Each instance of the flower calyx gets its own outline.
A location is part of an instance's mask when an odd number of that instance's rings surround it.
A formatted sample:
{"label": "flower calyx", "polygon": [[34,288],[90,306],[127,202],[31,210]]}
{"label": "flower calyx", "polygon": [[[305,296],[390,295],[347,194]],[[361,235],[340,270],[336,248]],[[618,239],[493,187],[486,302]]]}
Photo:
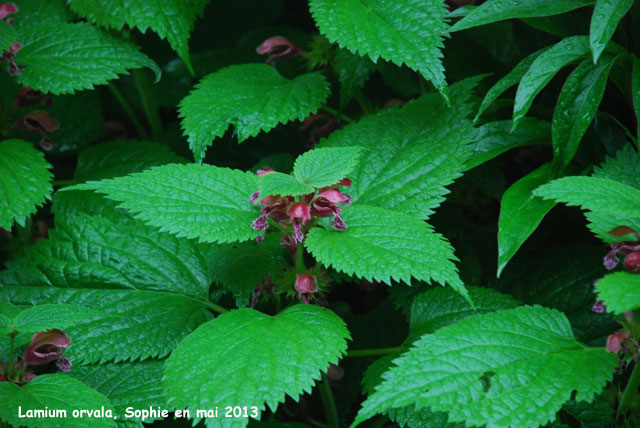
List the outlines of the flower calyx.
{"label": "flower calyx", "polygon": [[315,275],[303,274],[297,274],[295,283],[294,287],[298,294],[300,298],[305,304],[309,303],[310,299],[318,290],[318,284],[317,279]]}

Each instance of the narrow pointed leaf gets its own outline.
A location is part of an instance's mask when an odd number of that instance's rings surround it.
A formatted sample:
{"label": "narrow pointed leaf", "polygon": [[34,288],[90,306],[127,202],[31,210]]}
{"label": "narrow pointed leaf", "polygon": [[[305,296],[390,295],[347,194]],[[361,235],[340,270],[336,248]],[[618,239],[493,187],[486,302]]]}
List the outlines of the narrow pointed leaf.
{"label": "narrow pointed leaf", "polygon": [[318,188],[336,184],[342,179],[350,175],[359,163],[361,147],[337,147],[335,148],[321,148],[312,150],[305,153],[296,159],[293,172],[294,176],[303,183]]}
{"label": "narrow pointed leaf", "polygon": [[620,314],[640,308],[640,275],[628,272],[616,272],[606,276],[598,281],[595,287],[598,299],[603,300],[608,312],[612,312],[616,314]]}
{"label": "narrow pointed leaf", "polygon": [[591,21],[590,30],[590,44],[593,55],[593,62],[597,63],[602,53],[613,35],[620,21],[632,6],[635,0],[597,0],[595,6]]}

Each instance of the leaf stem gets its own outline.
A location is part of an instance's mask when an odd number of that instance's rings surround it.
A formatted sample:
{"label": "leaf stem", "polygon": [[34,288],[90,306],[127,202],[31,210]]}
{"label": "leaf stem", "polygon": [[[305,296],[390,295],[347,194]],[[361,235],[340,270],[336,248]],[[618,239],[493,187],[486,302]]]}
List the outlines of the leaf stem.
{"label": "leaf stem", "polygon": [[616,416],[617,418],[626,413],[633,399],[637,397],[638,389],[640,382],[640,364],[636,363],[635,364],[627,384],[623,393],[618,407]]}
{"label": "leaf stem", "polygon": [[327,428],[339,428],[339,419],[337,409],[329,381],[325,373],[322,373],[322,379],[319,385],[319,388],[322,402],[327,419]]}
{"label": "leaf stem", "polygon": [[337,118],[349,123],[355,121],[352,118],[327,105],[322,105],[321,109],[334,116]]}
{"label": "leaf stem", "polygon": [[143,139],[148,139],[149,135],[132,108],[126,100],[120,90],[113,83],[109,83],[108,87],[114,97],[120,106],[126,114],[134,127],[139,137]]}
{"label": "leaf stem", "polygon": [[364,94],[361,89],[359,89],[355,91],[354,96],[361,109],[363,113],[363,114],[367,115],[372,113],[374,112],[374,108],[371,102]]}
{"label": "leaf stem", "polygon": [[202,303],[212,310],[218,313],[218,314],[222,314],[228,312],[229,312],[229,310],[213,302],[205,302],[203,301]]}
{"label": "leaf stem", "polygon": [[132,72],[148,122],[151,129],[152,137],[155,141],[157,141],[162,132],[162,123],[158,112],[156,103],[151,90],[150,84],[144,69],[134,69]]}
{"label": "leaf stem", "polygon": [[359,357],[378,356],[396,353],[400,353],[408,350],[409,348],[405,346],[397,346],[399,347],[382,348],[355,350],[347,351],[346,357]]}

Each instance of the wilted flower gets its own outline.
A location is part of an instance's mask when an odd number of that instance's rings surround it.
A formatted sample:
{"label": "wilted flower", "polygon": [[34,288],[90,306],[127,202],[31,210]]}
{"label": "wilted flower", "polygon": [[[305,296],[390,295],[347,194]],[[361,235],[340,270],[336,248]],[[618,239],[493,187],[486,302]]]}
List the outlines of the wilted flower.
{"label": "wilted flower", "polygon": [[24,352],[22,358],[22,363],[24,367],[42,365],[55,360],[58,368],[63,371],[70,371],[72,366],[70,362],[61,352],[69,346],[71,341],[65,333],[56,329],[45,330],[34,334],[29,345]]}
{"label": "wilted flower", "polygon": [[59,125],[48,113],[39,110],[35,110],[24,115],[18,119],[17,126],[21,129],[31,133],[35,133],[43,136],[40,142],[41,146],[46,150],[50,150],[53,144],[53,141],[50,136],[49,133],[59,129]]}
{"label": "wilted flower", "polygon": [[273,60],[282,60],[294,57],[299,56],[302,52],[298,46],[284,37],[280,36],[274,36],[264,41],[257,47],[256,52],[261,55],[268,54],[269,56],[265,63],[271,65]]}
{"label": "wilted flower", "polygon": [[317,284],[317,280],[315,276],[307,274],[296,274],[296,281],[294,287],[297,292],[302,300],[306,303],[308,303],[311,296],[316,292],[318,288]]}

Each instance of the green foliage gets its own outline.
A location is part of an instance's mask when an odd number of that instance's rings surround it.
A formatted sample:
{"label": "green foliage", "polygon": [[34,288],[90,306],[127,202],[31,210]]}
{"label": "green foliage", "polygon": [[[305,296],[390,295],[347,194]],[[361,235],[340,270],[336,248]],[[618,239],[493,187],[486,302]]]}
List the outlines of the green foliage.
{"label": "green foliage", "polygon": [[342,108],[346,107],[350,100],[358,93],[359,89],[363,87],[375,67],[375,63],[371,61],[368,57],[355,54],[346,49],[340,48],[336,53],[333,59],[333,65],[336,71],[341,86],[340,97],[340,105]]}
{"label": "green foliage", "polygon": [[215,138],[222,136],[231,123],[240,142],[257,135],[262,131],[269,131],[280,123],[286,123],[293,120],[302,120],[310,114],[316,112],[329,95],[328,83],[321,73],[310,73],[301,75],[292,80],[286,79],[273,68],[263,64],[242,64],[228,67],[206,76],[180,104],[180,115],[183,119],[182,126],[197,162],[202,162],[206,149]]}
{"label": "green foliage", "polygon": [[73,14],[66,6],[66,0],[49,0],[45,2],[38,0],[16,0],[11,2],[20,8],[18,13],[10,16],[13,20],[12,25],[19,31],[43,24],[55,24],[71,22],[73,19]]}
{"label": "green foliage", "polygon": [[4,21],[0,21],[0,51],[8,50],[12,43],[17,40],[18,36],[15,30],[11,25]]}
{"label": "green foliage", "polygon": [[596,285],[596,291],[600,300],[603,300],[608,311],[618,314],[640,308],[640,276],[627,272],[617,272],[604,276]]}
{"label": "green foliage", "polygon": [[[273,412],[279,403],[284,401],[286,394],[297,401],[299,395],[310,390],[314,383],[331,363],[335,364],[346,350],[346,341],[350,336],[342,320],[329,310],[317,306],[297,305],[288,308],[274,317],[269,316],[251,309],[238,309],[222,315],[203,325],[182,341],[166,362],[164,383],[169,403],[174,408],[190,408],[195,419],[195,409],[209,409],[218,406],[256,406],[262,412],[267,405]],[[241,422],[246,424],[247,418],[237,418]]]}
{"label": "green foliage", "polygon": [[[489,314],[468,317],[431,335],[423,336],[410,351],[394,361],[395,366],[384,375],[384,381],[364,403],[354,425],[376,414],[391,408],[413,404],[418,408],[431,407],[431,411],[449,411],[449,421],[465,421],[469,424],[480,425],[486,424],[497,427],[542,425],[555,418],[555,414],[576,389],[576,400],[590,402],[611,377],[611,372],[616,363],[615,356],[601,348],[584,347],[575,340],[569,323],[564,315],[557,311],[536,306],[526,306]],[[446,383],[441,380],[444,369],[447,373]],[[541,396],[546,398],[542,401],[534,399]]]}
{"label": "green foliage", "polygon": [[638,127],[638,131],[636,135],[640,138],[640,59],[634,55],[633,58],[632,81],[632,96]]}
{"label": "green foliage", "polygon": [[[46,304],[31,307],[23,310],[14,316],[9,325],[14,329],[20,332],[33,332],[42,331],[50,329],[60,329],[99,315],[101,313],[81,306],[65,305],[56,305]],[[2,332],[4,336],[8,332]]]}
{"label": "green foliage", "polygon": [[597,63],[601,55],[614,33],[620,21],[627,12],[633,5],[633,0],[597,0],[594,9],[590,29],[590,43],[593,56],[593,62]]}
{"label": "green foliage", "polygon": [[317,188],[336,184],[342,179],[351,174],[359,162],[361,147],[338,147],[336,148],[324,148],[312,150],[305,153],[296,159],[293,172],[294,176],[301,182]]}
{"label": "green foliage", "polygon": [[392,2],[376,0],[365,3],[359,0],[310,0],[310,10],[321,33],[327,36],[330,41],[361,55],[367,55],[375,62],[381,57],[398,65],[406,64],[410,68],[420,72],[429,81],[447,98],[447,87],[444,74],[444,68],[441,62],[443,42],[442,38],[448,27],[444,19],[447,11],[443,0],[399,0]]}
{"label": "green foliage", "polygon": [[41,205],[49,198],[52,191],[50,165],[45,159],[42,153],[37,150],[28,142],[15,139],[0,141],[0,228],[11,229],[14,221],[24,227],[26,218],[35,213],[37,207]]}
{"label": "green foliage", "polygon": [[260,198],[271,195],[289,195],[294,196],[310,194],[314,192],[314,188],[300,182],[297,178],[290,175],[277,172],[271,172],[261,177],[259,185],[260,193]]}

